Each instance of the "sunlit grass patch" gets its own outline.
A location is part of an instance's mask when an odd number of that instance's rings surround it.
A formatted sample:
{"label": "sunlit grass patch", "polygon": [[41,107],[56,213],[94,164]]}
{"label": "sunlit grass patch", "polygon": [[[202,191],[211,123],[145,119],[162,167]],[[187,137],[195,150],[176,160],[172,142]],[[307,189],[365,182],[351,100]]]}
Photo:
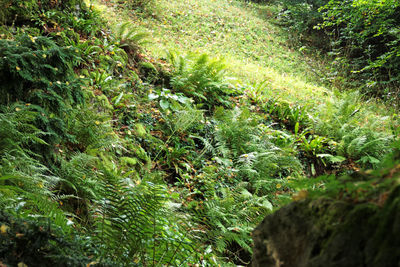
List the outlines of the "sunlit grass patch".
{"label": "sunlit grass patch", "polygon": [[[152,16],[141,16],[127,10],[125,14],[129,14],[132,22],[140,30],[146,30],[150,32],[153,38],[153,44],[148,46],[149,53],[156,57],[165,57],[166,50],[174,50],[184,54],[190,52],[208,53],[212,56],[225,58],[229,66],[229,71],[240,78],[245,82],[254,82],[266,80],[271,82],[272,90],[278,89],[288,92],[289,100],[295,96],[298,100],[324,96],[328,90],[320,86],[315,86],[314,83],[318,80],[301,52],[291,49],[279,28],[260,16],[260,12],[267,14],[271,13],[267,7],[258,5],[248,5],[238,1],[218,1],[208,0],[196,1],[192,0],[186,1],[181,0],[171,1],[160,0],[157,7],[162,13]],[[285,98],[284,91],[281,97]]]}

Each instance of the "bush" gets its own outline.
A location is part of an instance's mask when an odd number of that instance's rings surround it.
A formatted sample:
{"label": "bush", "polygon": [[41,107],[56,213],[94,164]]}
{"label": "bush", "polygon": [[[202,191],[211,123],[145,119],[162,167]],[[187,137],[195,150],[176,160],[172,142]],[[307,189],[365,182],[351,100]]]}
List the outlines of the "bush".
{"label": "bush", "polygon": [[[303,41],[311,35],[311,33],[315,32],[314,27],[323,21],[322,16],[318,9],[329,1],[327,0],[281,0],[282,9],[278,17],[279,21],[292,33],[296,33],[290,37],[294,37],[294,40],[298,40]],[[319,32],[319,39],[322,36]],[[317,43],[313,43],[314,46]]]}
{"label": "bush", "polygon": [[[64,118],[71,108],[84,104],[84,96],[79,79],[76,79],[73,70],[73,64],[77,62],[76,51],[72,48],[60,47],[47,37],[33,37],[25,34],[17,36],[15,40],[0,40],[0,79],[7,82],[2,83],[0,87],[0,105],[9,105],[17,102],[18,104],[27,106],[31,110],[36,112],[36,116],[35,126],[47,133],[44,139],[48,144],[53,144],[60,141],[61,137],[68,141],[73,137],[67,133]],[[45,148],[38,148],[43,152]]]}
{"label": "bush", "polygon": [[400,84],[400,74],[398,70],[400,66],[400,2],[395,0],[375,1],[355,0],[337,1],[331,0],[325,6],[320,9],[323,15],[324,22],[320,26],[324,29],[331,35],[333,42],[333,51],[336,55],[339,62],[342,56],[348,58],[348,69],[350,69],[352,74],[352,78],[362,81],[364,91],[373,95],[384,96],[388,99],[394,97],[399,99],[400,95],[398,88]]}
{"label": "bush", "polygon": [[77,236],[73,239],[66,236],[54,225],[50,224],[47,220],[41,220],[21,219],[1,211],[0,214],[0,260],[1,266],[86,266],[93,260],[89,257],[90,253],[87,246],[88,242]]}
{"label": "bush", "polygon": [[[311,45],[324,49],[335,59],[331,68],[331,75],[335,76],[342,75],[346,77],[345,87],[361,87],[366,94],[382,97],[389,101],[396,100],[398,105],[400,94],[400,75],[398,71],[400,64],[400,15],[400,3],[395,0],[376,1],[354,0],[339,1],[335,0],[281,0],[282,10],[279,16],[279,21],[294,34],[294,38],[303,42],[312,41]],[[319,41],[312,37],[317,32]]]}

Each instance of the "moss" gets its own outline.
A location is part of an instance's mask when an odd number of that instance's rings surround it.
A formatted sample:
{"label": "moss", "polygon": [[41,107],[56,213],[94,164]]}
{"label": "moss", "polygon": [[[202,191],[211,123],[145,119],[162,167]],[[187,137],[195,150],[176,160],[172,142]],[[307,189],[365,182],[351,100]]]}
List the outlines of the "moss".
{"label": "moss", "polygon": [[113,110],[113,108],[108,99],[103,93],[102,95],[100,95],[96,96],[97,101],[101,104],[102,107],[107,109],[109,110]]}
{"label": "moss", "polygon": [[136,136],[141,137],[139,138],[143,138],[146,137],[147,133],[145,128],[142,123],[138,123],[136,124],[135,125],[135,132]]}
{"label": "moss", "polygon": [[133,155],[140,160],[142,161],[145,166],[143,167],[147,168],[151,167],[151,160],[145,150],[140,146],[136,146],[132,144],[131,144],[127,147],[131,150],[131,154]]}
{"label": "moss", "polygon": [[373,263],[373,266],[391,266],[387,263],[399,261],[400,249],[399,239],[400,233],[400,186],[398,186],[392,191],[383,208],[375,217],[376,224],[372,238],[368,241],[365,252],[367,259],[367,261]]}
{"label": "moss", "polygon": [[132,167],[138,164],[138,159],[133,157],[121,157],[120,160],[122,164],[126,166],[130,166]]}
{"label": "moss", "polygon": [[[254,254],[258,259],[253,258],[254,266],[275,266],[278,262],[282,267],[289,266],[325,267],[358,266],[369,267],[380,266],[384,267],[395,266],[400,260],[400,209],[400,188],[399,186],[392,191],[382,208],[373,202],[353,203],[327,198],[321,198],[313,200],[309,199],[293,203],[281,209],[275,213],[267,217],[254,233],[255,248]],[[267,249],[264,244],[268,244]]]}

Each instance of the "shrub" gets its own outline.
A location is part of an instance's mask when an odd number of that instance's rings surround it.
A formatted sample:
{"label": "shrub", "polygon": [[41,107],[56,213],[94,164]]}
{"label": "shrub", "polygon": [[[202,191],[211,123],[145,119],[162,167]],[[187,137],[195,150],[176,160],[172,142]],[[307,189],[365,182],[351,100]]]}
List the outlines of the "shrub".
{"label": "shrub", "polygon": [[[291,33],[290,37],[295,40],[306,41],[310,35],[315,32],[314,27],[323,21],[322,15],[319,11],[319,8],[328,2],[330,0],[280,0],[282,7],[281,11],[278,16],[278,21],[288,29]],[[318,33],[320,39],[323,37],[321,33]],[[317,45],[317,42],[313,41],[312,45]],[[321,43],[318,44],[322,45]]]}
{"label": "shrub", "polygon": [[42,220],[37,218],[33,219],[22,219],[1,211],[0,214],[0,261],[3,266],[85,266],[92,262],[93,252],[89,248],[90,243],[86,240],[77,235],[75,238],[71,238],[60,231],[60,229],[46,220]]}
{"label": "shrub", "polygon": [[[399,35],[400,13],[400,3],[395,0],[378,1],[354,0],[339,1],[335,0],[281,0],[283,8],[279,16],[279,21],[291,31],[298,40],[307,41],[316,30],[319,38],[324,40],[324,43],[312,41],[311,45],[317,46],[326,50],[334,59],[330,75],[335,76],[343,75],[346,79],[345,87],[362,87],[363,91],[370,95],[382,97],[387,100],[398,104],[400,95],[398,90],[400,83],[400,76],[397,71],[400,65],[400,39]],[[325,39],[326,34],[330,39]]]}
{"label": "shrub", "polygon": [[[67,140],[72,138],[67,132],[63,118],[72,108],[84,104],[84,97],[80,81],[76,79],[71,62],[75,61],[76,53],[73,48],[60,47],[47,37],[34,37],[25,34],[17,36],[15,40],[0,40],[0,79],[6,81],[0,85],[0,105],[9,105],[15,102],[28,106],[31,110],[36,112],[36,119],[35,126],[47,133],[44,139],[48,144],[53,144],[60,141],[60,137]],[[39,150],[48,150],[43,147]]]}
{"label": "shrub", "polygon": [[400,82],[400,75],[398,71],[400,67],[400,29],[398,25],[400,24],[400,3],[395,0],[375,1],[355,0],[337,1],[331,0],[324,6],[320,10],[323,15],[324,21],[321,25],[333,38],[333,51],[337,56],[340,62],[340,57],[346,57],[352,74],[352,78],[362,81],[364,91],[379,96],[386,96],[388,100],[393,97],[398,99],[400,96],[398,89]]}
{"label": "shrub", "polygon": [[58,114],[63,114],[68,105],[80,104],[83,103],[83,94],[81,90],[79,82],[73,76],[73,72],[71,62],[75,60],[76,53],[73,48],[64,48],[57,45],[47,37],[34,37],[24,34],[16,38],[16,40],[0,40],[0,78],[6,82],[1,84],[0,91],[0,104],[6,105],[16,101],[20,101],[41,106],[51,112]]}
{"label": "shrub", "polygon": [[32,0],[1,0],[0,3],[7,8],[1,11],[0,12],[0,23],[3,22],[7,24],[15,24],[18,26],[22,25],[39,26],[40,29],[46,32],[59,31],[64,27],[71,27],[80,32],[86,34],[91,34],[96,32],[99,27],[99,18],[98,13],[93,10],[90,10],[82,0],[66,0],[60,1],[44,0],[40,1]]}

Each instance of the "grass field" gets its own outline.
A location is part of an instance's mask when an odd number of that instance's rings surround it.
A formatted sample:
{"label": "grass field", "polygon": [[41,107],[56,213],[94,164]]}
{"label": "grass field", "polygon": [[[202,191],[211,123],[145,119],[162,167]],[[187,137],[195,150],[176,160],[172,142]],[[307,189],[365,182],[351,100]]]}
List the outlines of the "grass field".
{"label": "grass field", "polygon": [[117,16],[125,20],[129,18],[138,31],[149,32],[151,36],[151,42],[147,47],[148,53],[155,57],[165,57],[167,51],[171,50],[186,53],[190,52],[207,53],[212,56],[225,59],[231,76],[238,77],[243,83],[259,83],[265,81],[268,85],[269,90],[265,92],[266,96],[282,99],[287,101],[318,104],[332,95],[329,89],[321,85],[314,69],[319,63],[303,54],[299,51],[289,47],[285,34],[279,27],[272,24],[274,6],[263,6],[255,4],[248,4],[238,1],[216,0],[177,0],[173,1],[159,0],[153,14],[142,15],[126,10],[120,11],[118,15],[113,13],[112,4],[108,4],[108,8],[99,8],[104,9],[111,20]]}
{"label": "grass field", "polygon": [[[347,92],[341,93],[335,87],[330,88],[320,79],[326,64],[317,53],[303,53],[301,48],[293,48],[289,41],[288,34],[279,26],[273,23],[279,7],[275,5],[263,5],[234,0],[157,0],[156,5],[144,12],[139,12],[121,8],[125,4],[119,4],[114,0],[105,1],[95,0],[95,5],[112,25],[117,25],[128,20],[138,32],[149,32],[149,43],[146,47],[146,53],[157,58],[165,58],[168,51],[175,51],[181,54],[193,52],[206,53],[213,57],[223,58],[228,66],[228,75],[234,77],[234,81],[253,86],[246,86],[257,93],[263,99],[273,99],[306,106],[313,113],[325,109],[326,105],[333,105],[346,97]],[[368,105],[364,105],[362,100],[357,100],[361,110],[358,114],[363,114],[361,121],[376,118],[382,118],[381,130],[388,131],[390,122],[385,117],[394,113],[378,101],[369,99]],[[264,82],[262,87],[256,86]]]}

